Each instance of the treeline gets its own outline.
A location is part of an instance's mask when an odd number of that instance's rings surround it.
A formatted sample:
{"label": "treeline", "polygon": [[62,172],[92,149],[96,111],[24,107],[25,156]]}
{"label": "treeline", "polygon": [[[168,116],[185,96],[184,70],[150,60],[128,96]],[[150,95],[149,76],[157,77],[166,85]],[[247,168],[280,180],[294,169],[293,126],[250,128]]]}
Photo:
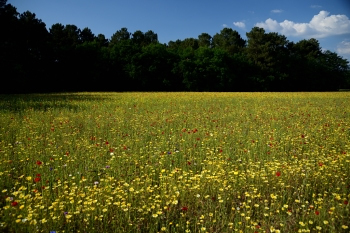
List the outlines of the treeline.
{"label": "treeline", "polygon": [[330,91],[350,87],[350,68],[347,60],[330,51],[322,51],[317,39],[302,40],[296,43],[288,41],[285,36],[275,33],[266,33],[264,29],[255,27],[246,34],[247,40],[242,39],[238,32],[227,27],[212,36],[204,32],[196,38],[172,41],[167,44],[159,43],[157,34],[150,30],[146,32],[138,31],[131,33],[125,28],[116,31],[109,40],[103,34],[96,35],[88,28],[80,29],[74,25],[53,24],[47,31],[46,25],[31,12],[18,13],[15,7],[0,0],[0,24],[2,35],[0,39],[0,65],[2,84],[0,88],[1,93],[55,92],[68,91]]}

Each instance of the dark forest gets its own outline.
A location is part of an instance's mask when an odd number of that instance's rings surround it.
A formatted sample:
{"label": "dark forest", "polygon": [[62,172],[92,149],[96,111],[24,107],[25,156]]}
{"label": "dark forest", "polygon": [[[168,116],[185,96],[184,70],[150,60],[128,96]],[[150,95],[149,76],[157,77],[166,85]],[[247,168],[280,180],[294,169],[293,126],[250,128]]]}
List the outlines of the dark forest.
{"label": "dark forest", "polygon": [[35,13],[29,12],[19,13],[15,7],[2,0],[0,4],[0,26],[2,33],[0,44],[0,66],[2,83],[0,93],[78,92],[83,91],[246,91],[333,91],[350,88],[350,69],[348,61],[334,52],[323,51],[317,39],[301,40],[295,43],[288,40],[285,36],[273,32],[267,33],[264,29],[255,27],[246,33],[247,40],[242,39],[241,35],[233,29],[225,28],[214,35],[203,33],[196,38],[187,38],[183,40],[170,41],[166,44],[159,43],[157,34],[151,30],[144,32],[138,30],[132,33],[125,28],[116,31],[109,40],[102,34],[95,35],[88,27],[81,29],[74,25],[64,25],[57,23],[47,29],[46,24],[36,17]]}

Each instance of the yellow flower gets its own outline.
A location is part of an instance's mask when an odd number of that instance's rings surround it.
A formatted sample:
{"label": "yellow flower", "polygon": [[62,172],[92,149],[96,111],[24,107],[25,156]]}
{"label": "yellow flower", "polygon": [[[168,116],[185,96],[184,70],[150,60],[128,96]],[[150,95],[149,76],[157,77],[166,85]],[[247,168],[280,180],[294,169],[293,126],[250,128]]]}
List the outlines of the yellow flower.
{"label": "yellow flower", "polygon": [[25,178],[27,179],[25,180],[31,181],[33,179],[31,178],[33,177],[29,176]]}
{"label": "yellow flower", "polygon": [[348,229],[348,226],[344,225],[342,225],[343,230],[344,229]]}
{"label": "yellow flower", "polygon": [[152,215],[153,218],[157,218],[158,217],[158,213],[157,215],[156,213]]}
{"label": "yellow flower", "polygon": [[105,208],[101,211],[106,212],[107,212],[107,208]]}
{"label": "yellow flower", "polygon": [[323,222],[326,226],[329,222],[327,220],[324,220]]}
{"label": "yellow flower", "polygon": [[162,227],[161,230],[162,231],[166,231],[166,227]]}

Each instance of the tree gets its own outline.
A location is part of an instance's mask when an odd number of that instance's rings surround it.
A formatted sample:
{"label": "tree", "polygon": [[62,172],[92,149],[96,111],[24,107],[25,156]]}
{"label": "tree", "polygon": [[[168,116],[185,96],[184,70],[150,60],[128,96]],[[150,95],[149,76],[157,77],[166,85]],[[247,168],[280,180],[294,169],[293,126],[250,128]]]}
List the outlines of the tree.
{"label": "tree", "polygon": [[242,51],[246,44],[246,40],[242,39],[238,32],[230,28],[225,28],[220,31],[220,33],[215,34],[212,40],[213,46],[213,47],[225,49],[227,51],[231,54],[237,53]]}
{"label": "tree", "polygon": [[[24,73],[21,63],[19,59],[21,56],[22,52],[20,48],[21,41],[20,30],[20,24],[18,18],[19,13],[18,13],[16,8],[10,4],[6,4],[6,1],[2,1],[0,9],[0,28],[1,32],[0,41],[0,70],[2,79],[8,76],[15,78],[17,80],[22,78]],[[7,92],[16,92],[19,91],[15,89],[14,86],[4,85],[0,85],[0,90],[2,93]],[[18,85],[21,85],[21,80],[19,80]]]}
{"label": "tree", "polygon": [[130,39],[131,33],[128,32],[127,28],[123,27],[125,28],[122,28],[112,35],[110,42],[110,46],[114,46],[113,45],[118,43],[122,41],[125,41]]}
{"label": "tree", "polygon": [[273,32],[269,33],[265,33],[265,30],[262,28],[254,27],[250,32],[246,33],[248,40],[248,44],[246,50],[247,57],[255,66],[257,68],[255,76],[255,79],[258,85],[265,91],[282,90],[283,87],[285,87],[284,80],[287,79],[286,68],[288,61],[289,56],[288,53],[288,46],[289,42],[286,37]]}
{"label": "tree", "polygon": [[6,6],[7,1],[8,0],[0,0],[0,8],[4,8],[5,4]]}
{"label": "tree", "polygon": [[142,46],[145,44],[145,36],[143,32],[139,30],[135,31],[132,35],[132,39],[130,40],[134,41],[132,42],[139,45]]}
{"label": "tree", "polygon": [[95,36],[89,28],[85,27],[84,29],[80,31],[79,35],[79,39],[81,42],[82,43],[86,42],[90,42],[94,41],[95,37]]}
{"label": "tree", "polygon": [[348,61],[339,56],[335,53],[327,50],[322,53],[320,60],[321,62],[320,72],[318,76],[317,81],[320,90],[330,90],[334,91],[342,88],[346,88],[348,75],[347,73],[350,69]]}
{"label": "tree", "polygon": [[12,5],[8,4],[9,5],[2,5],[0,12],[0,25],[2,33],[3,33],[0,40],[0,47],[1,71],[8,75],[17,79],[16,92],[24,92],[31,89],[29,87],[35,88],[30,91],[39,91],[40,81],[45,75],[48,66],[47,65],[49,61],[48,37],[48,33],[46,29],[46,25],[39,19],[37,19],[35,14],[27,11],[19,15],[17,11]]}
{"label": "tree", "polygon": [[199,47],[205,47],[210,48],[212,43],[212,37],[207,33],[203,33],[199,35],[198,38],[198,43]]}
{"label": "tree", "polygon": [[298,91],[310,91],[314,90],[319,89],[318,84],[316,84],[319,80],[319,71],[321,67],[320,60],[322,53],[322,51],[318,41],[313,38],[306,40],[302,40],[294,44],[294,43],[290,44],[289,49],[290,56],[289,67],[288,71],[289,77],[287,85],[291,90]]}
{"label": "tree", "polygon": [[105,35],[101,34],[98,34],[96,38],[95,39],[99,45],[100,47],[104,47],[108,46],[109,42],[108,39],[105,38]]}
{"label": "tree", "polygon": [[176,53],[177,53],[181,46],[182,41],[178,39],[179,40],[173,41],[169,41],[168,44],[168,49]]}
{"label": "tree", "polygon": [[167,50],[166,46],[158,43],[152,43],[148,45],[143,47],[141,52],[136,54],[133,58],[132,67],[129,71],[130,77],[133,81],[133,85],[136,90],[151,91],[177,90],[180,80],[177,80],[175,74],[172,72],[173,66],[177,59],[177,56]]}
{"label": "tree", "polygon": [[319,43],[317,39],[312,38],[307,40],[305,39],[298,42],[293,46],[293,52],[302,59],[307,58],[318,58],[322,53],[322,51]]}
{"label": "tree", "polygon": [[81,31],[76,25],[73,25],[70,24],[66,25],[63,31],[64,31],[66,41],[67,45],[74,47],[81,43],[80,37]]}
{"label": "tree", "polygon": [[158,35],[151,30],[148,31],[144,34],[145,44],[148,44],[146,45],[153,43],[158,43]]}
{"label": "tree", "polygon": [[193,38],[188,38],[184,39],[181,43],[181,48],[183,49],[190,48],[194,50],[198,49],[199,48],[198,41],[197,39]]}

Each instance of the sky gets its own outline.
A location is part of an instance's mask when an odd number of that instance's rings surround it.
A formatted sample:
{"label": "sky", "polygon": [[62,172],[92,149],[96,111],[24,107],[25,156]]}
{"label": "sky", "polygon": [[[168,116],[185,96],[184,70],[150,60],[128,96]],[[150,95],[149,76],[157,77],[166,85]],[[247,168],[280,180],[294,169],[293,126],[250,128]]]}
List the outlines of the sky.
{"label": "sky", "polygon": [[125,27],[132,33],[138,30],[145,32],[151,30],[158,34],[158,40],[162,43],[167,43],[178,39],[182,40],[186,38],[197,38],[202,33],[207,33],[213,36],[226,27],[234,29],[246,40],[246,33],[256,26],[264,28],[266,32],[276,32],[287,37],[289,41],[297,42],[304,39],[314,38],[318,40],[322,49],[335,52],[350,62],[350,0],[216,0],[172,0],[90,0],[8,0],[8,3],[16,7],[18,12],[22,13],[28,10],[33,13],[46,24],[48,30],[54,23],[60,23],[64,25],[73,24],[82,29],[88,26],[95,35],[102,34],[109,39],[118,30]]}

